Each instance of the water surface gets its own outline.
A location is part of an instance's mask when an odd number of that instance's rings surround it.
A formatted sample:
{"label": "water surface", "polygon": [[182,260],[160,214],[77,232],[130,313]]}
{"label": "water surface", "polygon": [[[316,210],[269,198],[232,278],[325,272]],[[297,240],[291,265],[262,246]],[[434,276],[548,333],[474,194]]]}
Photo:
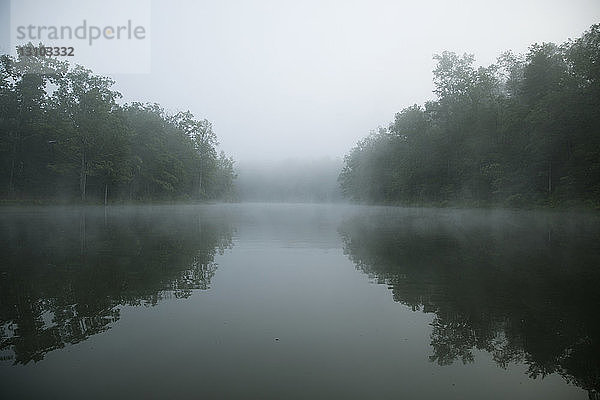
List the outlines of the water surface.
{"label": "water surface", "polygon": [[600,328],[596,312],[600,302],[600,221],[593,215],[519,211],[449,210],[313,205],[251,205],[3,208],[0,214],[0,397],[103,398],[325,398],[576,399],[597,398],[600,387]]}

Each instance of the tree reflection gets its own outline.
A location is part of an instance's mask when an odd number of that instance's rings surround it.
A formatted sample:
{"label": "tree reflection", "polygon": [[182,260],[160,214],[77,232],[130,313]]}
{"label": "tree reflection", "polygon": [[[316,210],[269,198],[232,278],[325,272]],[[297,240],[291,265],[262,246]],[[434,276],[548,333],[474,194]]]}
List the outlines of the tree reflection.
{"label": "tree reflection", "polygon": [[393,212],[388,210],[373,215],[356,217],[343,223],[340,229],[346,253],[359,269],[378,281],[389,286],[395,300],[416,310],[434,314],[431,338],[433,353],[429,359],[445,366],[459,360],[465,363],[474,362],[474,349],[488,351],[499,366],[505,368],[511,363],[526,363],[530,378],[542,377],[551,373],[559,373],[568,381],[589,391],[591,397],[597,396],[600,389],[600,326],[597,315],[600,304],[600,242],[600,225],[597,218],[546,214],[465,212],[433,211],[403,211]]}
{"label": "tree reflection", "polygon": [[82,341],[91,336],[109,329],[120,317],[120,306],[151,306],[168,297],[188,298],[194,289],[207,289],[216,270],[215,255],[232,246],[233,227],[223,219],[205,217],[197,210],[155,207],[137,209],[117,208],[106,214],[102,209],[92,208],[69,211],[56,209],[54,213],[29,211],[4,212],[0,229],[0,362],[20,364],[41,360],[47,352]]}

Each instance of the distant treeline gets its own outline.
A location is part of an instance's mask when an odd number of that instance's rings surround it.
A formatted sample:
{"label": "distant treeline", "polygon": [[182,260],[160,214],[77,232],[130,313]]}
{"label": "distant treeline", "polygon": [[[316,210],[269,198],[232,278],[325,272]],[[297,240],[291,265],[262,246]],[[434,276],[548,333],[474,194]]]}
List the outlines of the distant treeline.
{"label": "distant treeline", "polygon": [[342,201],[342,196],[337,179],[342,163],[341,159],[320,158],[310,160],[288,159],[276,162],[267,162],[269,161],[239,163],[239,173],[236,185],[236,193],[239,200],[255,202],[291,202],[326,203]]}
{"label": "distant treeline", "polygon": [[360,141],[345,158],[345,165],[339,177],[344,194],[356,201],[382,203],[455,203],[522,205],[557,205],[586,204],[598,207],[600,200],[600,23],[593,26],[579,38],[560,45],[549,43],[532,45],[524,56],[506,52],[492,66],[475,68],[474,55],[445,52],[434,57],[437,62],[433,75],[437,100],[409,107],[396,114],[394,122]]}
{"label": "distant treeline", "polygon": [[106,195],[109,200],[200,199],[226,198],[231,193],[234,177],[234,161],[223,153],[217,154],[217,138],[209,121],[196,119],[189,111],[168,115],[159,105],[135,103],[124,105],[116,103],[121,94],[111,89],[114,83],[111,79],[94,74],[89,70],[50,58],[32,56],[15,59],[4,54],[0,59],[0,196],[9,199],[54,199],[103,201]]}

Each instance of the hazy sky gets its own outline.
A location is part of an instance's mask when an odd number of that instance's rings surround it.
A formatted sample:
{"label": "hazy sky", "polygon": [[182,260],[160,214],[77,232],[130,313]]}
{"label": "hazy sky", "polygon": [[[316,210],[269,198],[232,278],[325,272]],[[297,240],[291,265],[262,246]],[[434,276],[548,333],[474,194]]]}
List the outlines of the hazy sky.
{"label": "hazy sky", "polygon": [[[444,50],[475,53],[478,63],[490,64],[501,51],[511,49],[523,53],[531,43],[545,41],[560,42],[579,35],[592,24],[600,21],[600,0],[530,1],[357,1],[270,1],[262,0],[176,1],[154,0],[151,5],[151,74],[114,74],[125,101],[136,100],[158,102],[171,111],[190,109],[196,116],[211,119],[221,142],[221,148],[240,160],[342,156],[360,138],[379,125],[386,125],[401,108],[432,98],[432,55]],[[46,7],[53,2],[39,1],[40,7]],[[68,10],[53,10],[64,14]]]}

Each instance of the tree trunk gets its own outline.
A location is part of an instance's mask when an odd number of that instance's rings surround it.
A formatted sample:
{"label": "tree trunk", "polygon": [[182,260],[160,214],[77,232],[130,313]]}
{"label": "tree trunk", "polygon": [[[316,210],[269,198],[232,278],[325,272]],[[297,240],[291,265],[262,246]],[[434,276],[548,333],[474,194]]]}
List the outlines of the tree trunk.
{"label": "tree trunk", "polygon": [[13,145],[13,148],[10,173],[9,180],[9,188],[8,186],[9,197],[13,197],[15,190],[14,178],[15,172],[15,166],[17,155],[17,141],[15,138],[15,141]]}
{"label": "tree trunk", "polygon": [[201,198],[202,198],[202,177],[201,170],[198,177],[198,197]]}
{"label": "tree trunk", "polygon": [[202,155],[200,152],[199,157],[200,161],[199,164],[198,183],[198,198],[201,199],[202,197]]}
{"label": "tree trunk", "polygon": [[105,185],[105,189],[104,200],[104,206],[108,205],[107,204],[108,187],[106,183]]}
{"label": "tree trunk", "polygon": [[82,151],[81,159],[80,180],[80,184],[81,200],[84,201],[86,200],[86,182],[87,180],[86,165],[85,150]]}

